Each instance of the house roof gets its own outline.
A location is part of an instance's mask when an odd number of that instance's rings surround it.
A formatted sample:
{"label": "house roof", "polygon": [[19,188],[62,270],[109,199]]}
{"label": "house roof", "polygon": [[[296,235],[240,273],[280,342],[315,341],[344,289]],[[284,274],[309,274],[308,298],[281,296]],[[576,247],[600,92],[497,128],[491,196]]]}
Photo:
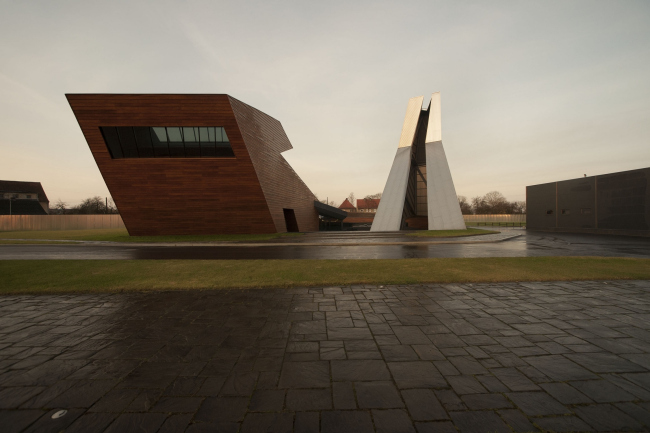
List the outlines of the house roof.
{"label": "house roof", "polygon": [[348,217],[343,220],[343,223],[372,223],[374,219],[375,218],[369,217]]}
{"label": "house roof", "polygon": [[377,209],[380,201],[380,199],[357,199],[357,208],[360,209]]}
{"label": "house roof", "polygon": [[350,202],[347,198],[346,198],[343,203],[339,206],[339,209],[356,209]]}
{"label": "house roof", "polygon": [[0,193],[37,193],[39,202],[49,202],[47,197],[40,182],[7,181],[0,180]]}

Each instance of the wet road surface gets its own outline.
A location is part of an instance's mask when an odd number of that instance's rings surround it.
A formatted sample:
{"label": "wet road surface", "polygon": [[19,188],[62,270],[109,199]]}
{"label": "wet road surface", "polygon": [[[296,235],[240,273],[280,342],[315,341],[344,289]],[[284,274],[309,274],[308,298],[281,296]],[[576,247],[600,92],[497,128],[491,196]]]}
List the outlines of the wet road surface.
{"label": "wet road surface", "polygon": [[[543,256],[590,256],[650,258],[650,238],[644,238],[580,234],[552,234],[519,230],[522,236],[498,243],[418,245],[371,245],[329,246],[325,243],[317,246],[284,245],[242,246],[172,246],[88,245],[0,245],[0,260],[53,259],[79,260],[120,259],[294,259],[393,259],[416,258],[467,257],[520,257]],[[337,242],[342,238],[338,235]]]}

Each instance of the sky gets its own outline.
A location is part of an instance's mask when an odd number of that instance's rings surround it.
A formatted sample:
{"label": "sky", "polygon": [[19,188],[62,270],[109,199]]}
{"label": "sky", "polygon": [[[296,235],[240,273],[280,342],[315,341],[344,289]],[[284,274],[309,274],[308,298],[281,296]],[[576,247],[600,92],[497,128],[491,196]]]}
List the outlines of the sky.
{"label": "sky", "polygon": [[646,1],[387,1],[123,1],[0,1],[0,180],[41,181],[52,204],[60,199],[72,206],[89,197],[110,195],[65,97],[65,93],[226,93],[280,120],[294,148],[282,154],[316,195],[340,203],[352,191],[358,199],[383,190],[396,151],[409,97],[424,95],[425,107],[434,91],[442,92],[442,137],[457,194],[471,198],[497,189],[511,200],[525,200],[525,186],[650,166],[650,3]]}

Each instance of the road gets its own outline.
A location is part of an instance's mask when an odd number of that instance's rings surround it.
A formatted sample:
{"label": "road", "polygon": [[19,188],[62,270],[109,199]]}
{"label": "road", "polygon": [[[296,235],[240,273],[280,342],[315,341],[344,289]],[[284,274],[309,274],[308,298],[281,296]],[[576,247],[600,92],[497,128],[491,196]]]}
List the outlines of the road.
{"label": "road", "polygon": [[[261,246],[166,246],[148,245],[144,246],[88,244],[62,245],[0,245],[0,260],[15,260],[38,259],[43,260],[62,259],[67,260],[130,259],[134,260],[151,259],[312,259],[395,259],[449,257],[519,257],[542,256],[597,256],[650,258],[650,238],[573,234],[553,234],[538,232],[528,232],[521,230],[522,236],[498,243],[418,245],[371,245],[372,238],[365,237],[366,245],[328,246],[325,239],[321,245],[296,245],[268,244]],[[341,237],[337,236],[335,242],[340,243]],[[381,241],[388,240],[382,236]]]}

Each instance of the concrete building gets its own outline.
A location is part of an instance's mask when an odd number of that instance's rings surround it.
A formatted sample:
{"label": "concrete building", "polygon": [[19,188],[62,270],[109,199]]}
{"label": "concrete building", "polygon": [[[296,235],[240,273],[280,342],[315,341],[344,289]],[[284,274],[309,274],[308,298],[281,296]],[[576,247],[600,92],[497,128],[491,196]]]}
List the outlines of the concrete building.
{"label": "concrete building", "polygon": [[432,94],[428,109],[422,109],[423,95],[409,100],[399,144],[372,226],[371,231],[397,231],[408,227],[427,228],[431,230],[449,230],[466,228],[457,198],[451,174],[442,143],[441,132],[441,103],[440,92]]}
{"label": "concrete building", "polygon": [[527,229],[532,230],[631,235],[650,236],[650,168],[641,169],[528,186],[526,188],[527,214]]}

